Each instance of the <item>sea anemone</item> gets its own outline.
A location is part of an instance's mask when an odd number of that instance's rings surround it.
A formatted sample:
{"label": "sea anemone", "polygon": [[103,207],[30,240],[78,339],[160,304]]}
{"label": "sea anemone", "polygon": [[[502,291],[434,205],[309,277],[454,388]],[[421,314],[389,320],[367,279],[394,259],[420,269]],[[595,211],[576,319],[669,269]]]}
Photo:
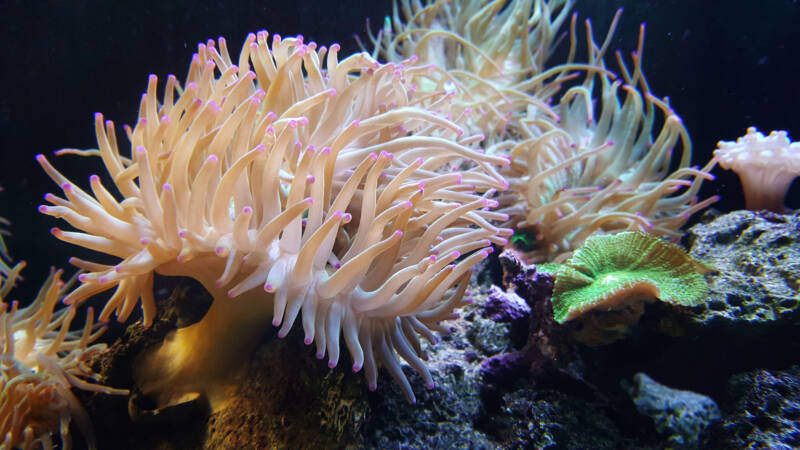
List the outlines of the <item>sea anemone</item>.
{"label": "sea anemone", "polygon": [[[679,228],[695,213],[718,199],[714,198],[698,201],[696,196],[703,179],[714,179],[709,173],[714,164],[713,160],[702,169],[691,167],[691,142],[683,123],[667,102],[652,95],[641,68],[644,38],[644,24],[640,29],[639,46],[632,56],[632,71],[624,64],[621,54],[617,52],[621,81],[606,69],[603,59],[609,38],[601,46],[593,42],[591,24],[586,21],[586,32],[589,45],[589,65],[598,68],[587,72],[584,82],[565,91],[555,108],[560,119],[554,122],[548,115],[532,110],[528,117],[518,120],[520,138],[503,145],[511,149],[512,165],[503,171],[510,183],[509,192],[499,200],[518,228],[530,231],[535,238],[527,257],[533,261],[563,260],[590,235],[634,229],[672,238],[680,237]],[[618,11],[607,36],[612,35],[620,16]]]}
{"label": "sea anemone", "polygon": [[[691,144],[687,131],[667,102],[652,96],[641,68],[645,27],[641,27],[639,45],[633,56],[633,67],[630,71],[617,52],[620,77],[607,68],[604,59],[622,12],[618,11],[603,42],[595,42],[590,21],[586,21],[587,62],[575,62],[577,43],[577,14],[569,23],[569,46],[565,63],[547,67],[548,60],[559,44],[559,29],[567,22],[573,2],[569,0],[490,2],[483,0],[469,0],[462,2],[402,2],[376,36],[370,36],[375,48],[374,53],[392,61],[418,54],[420,62],[434,64],[435,89],[453,88],[453,103],[459,111],[474,112],[467,117],[468,127],[486,134],[487,153],[510,157],[512,164],[500,171],[510,183],[509,190],[498,198],[502,211],[512,217],[508,224],[531,236],[527,257],[531,261],[563,260],[591,234],[637,229],[675,238],[688,217],[717,199],[696,200],[702,179],[711,179],[712,162],[702,169],[691,167]],[[429,85],[419,81],[420,90]]]}
{"label": "sea anemone", "polygon": [[800,175],[800,142],[791,142],[786,131],[773,131],[766,137],[754,127],[749,127],[745,136],[738,138],[735,142],[727,141],[720,141],[714,154],[722,168],[735,171],[740,178],[744,191],[746,208],[753,211],[766,210],[785,214],[784,198],[793,180]]}
{"label": "sea anemone", "polygon": [[434,67],[433,74],[418,82],[419,89],[425,91],[448,90],[453,96],[453,109],[468,114],[466,122],[469,129],[486,135],[490,144],[499,137],[513,135],[517,125],[514,118],[530,109],[544,112],[556,118],[548,103],[549,97],[557,93],[570,71],[578,68],[591,69],[581,65],[573,65],[574,46],[563,64],[548,68],[546,64],[559,42],[558,31],[569,16],[573,0],[516,0],[508,2],[492,2],[484,0],[468,0],[457,2],[430,0],[425,2],[402,0],[399,7],[395,1],[392,19],[388,18],[376,35],[370,35],[374,56],[396,63],[413,56]]}
{"label": "sea anemone", "polygon": [[[102,291],[116,289],[99,316],[106,321],[114,312],[120,322],[127,319],[141,299],[144,326],[151,325],[156,311],[153,289],[154,273],[191,277],[200,281],[216,300],[201,321],[178,331],[140,361],[134,375],[141,389],[164,406],[205,393],[214,408],[224,405],[230,373],[247,357],[271,320],[283,338],[300,315],[306,344],[316,343],[318,359],[327,353],[329,367],[338,365],[341,335],[351,355],[353,372],[363,367],[371,390],[377,385],[377,364],[382,362],[413,403],[414,395],[397,355],[419,373],[428,387],[434,386],[417,336],[436,341],[434,333],[461,303],[472,267],[490,253],[489,243],[505,244],[510,231],[490,224],[508,217],[488,210],[497,204],[488,197],[507,186],[495,167],[509,164],[506,158],[484,154],[476,148],[483,136],[465,134],[457,116],[451,118],[447,92],[417,94],[410,81],[432,70],[410,59],[398,64],[380,64],[363,52],[339,61],[337,45],[319,48],[300,37],[284,39],[261,32],[248,36],[235,66],[222,39],[198,45],[184,88],[170,75],[162,99],[157,98],[157,78],[151,75],[135,127],[126,129],[131,145],[130,157],[121,156],[113,123],[95,115],[98,150],[60,152],[101,156],[114,184],[109,191],[96,176],[90,177],[91,195],[68,180],[41,155],[37,158],[50,177],[63,189],[65,199],[49,194],[41,212],[65,220],[80,231],[52,230],[59,239],[122,259],[113,266],[75,259],[71,262],[87,271],[78,278],[82,284],[64,299],[74,305]],[[460,171],[449,171],[454,161],[459,161]],[[120,202],[112,193],[116,189],[124,197]]]}
{"label": "sea anemone", "polygon": [[[0,271],[4,271],[6,272],[10,271],[10,267],[7,264],[10,259],[6,245],[3,236],[8,235],[8,231],[4,227],[9,225],[9,221],[0,215],[0,218],[0,238]],[[0,186],[0,192],[4,191],[3,190],[2,186]]]}
{"label": "sea anemone", "polygon": [[73,387],[84,390],[109,394],[128,395],[128,390],[114,389],[97,383],[99,378],[89,367],[90,361],[106,350],[106,344],[94,343],[105,329],[94,326],[92,309],[88,308],[86,322],[82,331],[69,331],[76,312],[75,306],[54,310],[74,280],[64,283],[60,279],[62,272],[52,270],[33,302],[25,308],[20,308],[18,302],[6,303],[6,299],[25,264],[21,262],[8,270],[0,266],[0,340],[2,347],[0,358],[0,448],[53,448],[53,434],[60,433],[62,449],[71,448],[69,426],[72,419],[77,423],[89,448],[96,448],[93,431],[87,415],[77,399],[71,391]]}

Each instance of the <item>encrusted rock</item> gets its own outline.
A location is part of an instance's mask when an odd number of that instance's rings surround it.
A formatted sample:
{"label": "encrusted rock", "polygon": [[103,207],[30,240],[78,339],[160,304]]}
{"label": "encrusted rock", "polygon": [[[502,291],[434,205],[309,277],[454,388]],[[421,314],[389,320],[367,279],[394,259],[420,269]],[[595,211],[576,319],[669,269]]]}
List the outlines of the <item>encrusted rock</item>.
{"label": "encrusted rock", "polygon": [[445,323],[451,329],[450,333],[442,336],[442,341],[432,346],[423,341],[423,349],[427,355],[427,363],[435,383],[434,389],[424,390],[422,379],[408,368],[404,368],[417,397],[417,403],[413,405],[408,404],[397,385],[382,371],[378,386],[377,395],[370,395],[370,415],[364,428],[365,448],[398,449],[462,448],[479,449],[491,449],[497,446],[476,425],[485,409],[480,397],[479,363],[488,355],[474,343],[475,329],[483,330],[484,336],[497,336],[500,340],[491,342],[489,347],[501,347],[507,344],[507,338],[501,330],[507,330],[508,324],[501,324],[484,318],[478,313],[484,300],[484,294],[473,294],[476,304],[466,306],[462,311],[462,317]]}
{"label": "encrusted rock", "polygon": [[625,438],[612,421],[604,414],[603,410],[583,401],[557,392],[526,389],[507,394],[503,397],[502,417],[499,434],[504,437],[501,448],[516,449],[618,449],[622,448],[631,449],[644,448]]}
{"label": "encrusted rock", "polygon": [[512,322],[527,318],[531,311],[530,306],[520,296],[513,292],[507,292],[498,287],[493,285],[490,289],[489,295],[483,306],[483,316],[491,319],[496,322]]}
{"label": "encrusted rock", "polygon": [[741,332],[753,332],[768,326],[772,327],[795,323],[800,319],[800,215],[784,215],[766,212],[736,211],[717,217],[709,222],[696,225],[689,230],[686,238],[692,256],[707,263],[719,272],[707,275],[710,291],[708,302],[691,309],[690,318],[697,325],[732,327]]}
{"label": "encrusted rock", "polygon": [[701,434],[710,426],[713,421],[720,419],[720,411],[715,402],[707,396],[688,391],[669,388],[655,381],[644,373],[637,373],[633,379],[633,383],[624,386],[640,413],[653,419],[658,432],[666,435],[670,445],[680,448],[697,448],[701,442]]}
{"label": "encrusted rock", "polygon": [[727,391],[728,400],[723,408],[724,420],[721,432],[714,445],[727,448],[765,448],[786,450],[800,448],[800,366],[793,366],[789,370],[781,371],[758,370],[735,375],[729,380]]}

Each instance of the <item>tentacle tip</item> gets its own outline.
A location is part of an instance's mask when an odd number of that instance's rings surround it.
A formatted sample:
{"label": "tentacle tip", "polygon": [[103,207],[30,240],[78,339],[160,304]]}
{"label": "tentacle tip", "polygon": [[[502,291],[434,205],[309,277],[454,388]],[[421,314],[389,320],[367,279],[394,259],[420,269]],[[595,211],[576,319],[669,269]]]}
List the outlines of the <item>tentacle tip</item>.
{"label": "tentacle tip", "polygon": [[307,346],[312,344],[313,342],[313,338],[306,336],[304,339],[304,344],[307,345]]}
{"label": "tentacle tip", "polygon": [[432,382],[429,383],[425,385],[426,389],[431,390],[435,388],[435,384]]}
{"label": "tentacle tip", "polygon": [[328,365],[329,368],[332,369],[336,367],[337,363],[336,361],[330,360],[327,365]]}
{"label": "tentacle tip", "polygon": [[353,373],[356,373],[360,371],[362,367],[361,365],[357,364],[353,364],[352,369]]}

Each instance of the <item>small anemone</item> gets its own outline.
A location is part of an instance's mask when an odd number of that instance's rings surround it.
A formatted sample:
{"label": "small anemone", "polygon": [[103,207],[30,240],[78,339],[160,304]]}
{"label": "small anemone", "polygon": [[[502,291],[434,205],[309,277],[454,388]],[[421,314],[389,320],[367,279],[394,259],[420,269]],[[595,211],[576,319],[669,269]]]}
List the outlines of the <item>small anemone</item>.
{"label": "small anemone", "polygon": [[746,208],[753,211],[766,210],[781,213],[791,212],[784,206],[784,198],[793,180],[800,175],[800,142],[791,142],[786,131],[773,131],[766,137],[754,127],[749,127],[745,136],[739,138],[735,141],[720,141],[714,154],[723,169],[732,170],[738,174],[744,191]]}
{"label": "small anemone", "polygon": [[708,289],[704,276],[710,269],[692,258],[680,247],[643,232],[631,231],[617,234],[590,237],[557,271],[552,301],[555,320],[560,324],[592,313],[592,323],[606,330],[614,329],[619,331],[636,322],[643,312],[644,302],[658,300],[682,306],[693,306],[703,301]]}

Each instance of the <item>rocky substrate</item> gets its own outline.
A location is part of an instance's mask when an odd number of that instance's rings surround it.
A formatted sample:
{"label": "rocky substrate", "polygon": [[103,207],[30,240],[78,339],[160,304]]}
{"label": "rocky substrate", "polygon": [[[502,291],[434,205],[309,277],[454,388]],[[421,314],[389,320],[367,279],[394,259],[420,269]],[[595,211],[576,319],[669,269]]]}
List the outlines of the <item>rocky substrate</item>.
{"label": "rocky substrate", "polygon": [[[462,309],[458,319],[444,323],[452,330],[436,344],[423,344],[436,387],[428,391],[419,377],[406,367],[418,403],[410,405],[390,377],[382,371],[376,392],[369,392],[361,374],[351,374],[346,363],[332,370],[315,358],[297,330],[281,340],[270,329],[226,408],[211,414],[200,401],[163,411],[148,410],[147,400],[133,396],[130,400],[84,394],[102,448],[382,448],[552,448],[608,449],[715,448],[796,448],[800,446],[800,307],[800,216],[740,211],[724,215],[709,213],[682,240],[691,255],[717,270],[707,275],[710,290],[705,304],[687,310],[660,303],[649,305],[640,321],[622,341],[590,348],[573,340],[574,327],[554,323],[550,306],[553,278],[525,264],[512,250],[490,260],[473,279],[472,304]],[[122,337],[97,364],[113,387],[133,387],[128,372],[140,350],[162,339],[168,331],[203,312],[181,310],[181,295],[203,295],[193,286],[177,290],[153,327],[146,331],[135,325],[117,331]]]}

